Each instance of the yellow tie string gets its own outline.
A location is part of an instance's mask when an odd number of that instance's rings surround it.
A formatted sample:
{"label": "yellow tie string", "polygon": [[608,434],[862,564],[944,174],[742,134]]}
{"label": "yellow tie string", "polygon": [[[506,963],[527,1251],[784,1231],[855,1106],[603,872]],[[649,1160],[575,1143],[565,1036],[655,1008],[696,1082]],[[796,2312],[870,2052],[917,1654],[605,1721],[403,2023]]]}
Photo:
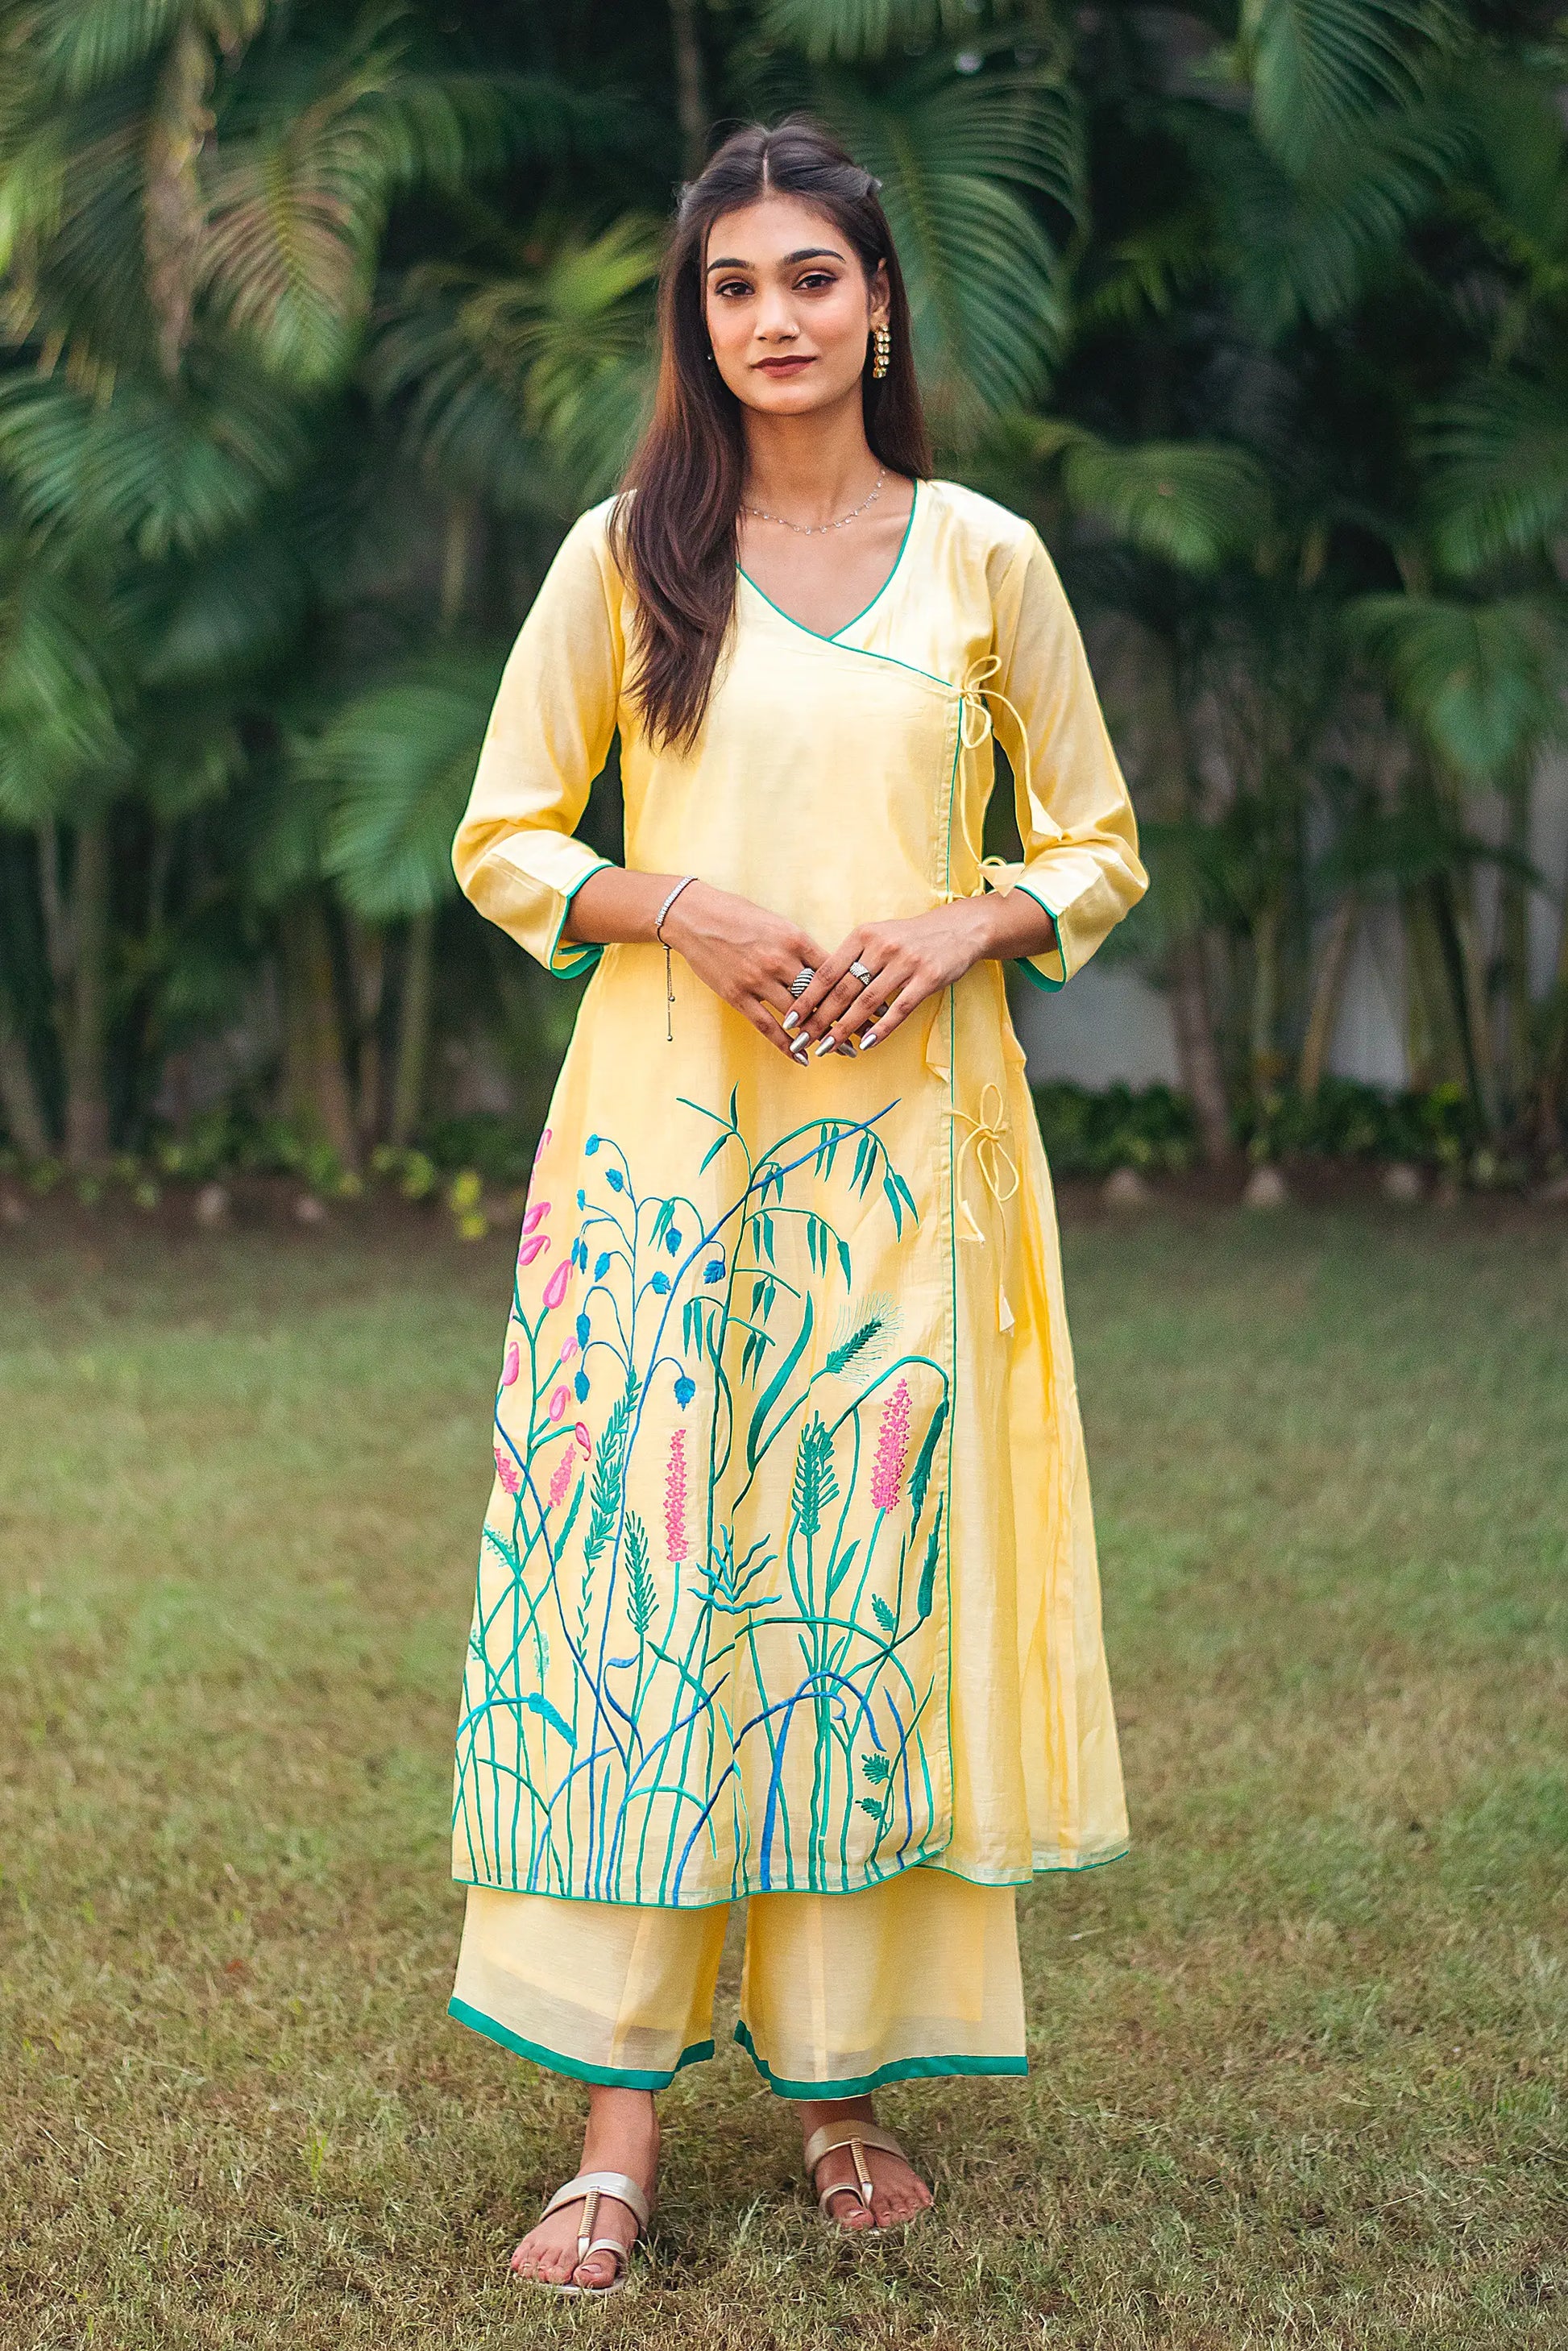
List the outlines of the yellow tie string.
{"label": "yellow tie string", "polygon": [[[1002,1138],[1008,1133],[1002,1092],[995,1081],[988,1081],[981,1091],[979,1116],[951,1107],[943,1114],[968,1129],[960,1144],[955,1173],[955,1188],[966,1228],[960,1238],[984,1245],[986,1238],[964,1194],[965,1164],[971,1155],[983,1180],[998,1205],[1011,1198],[1019,1189],[1019,1170]],[[1010,1178],[1006,1189],[1002,1189],[1002,1171]]]}
{"label": "yellow tie string", "polygon": [[[1027,731],[1018,708],[1001,691],[984,683],[1001,667],[1000,656],[993,652],[974,657],[958,685],[960,740],[966,748],[977,749],[996,731],[987,699],[1001,704],[1009,711],[1017,727],[1019,750],[1019,767],[1027,802],[1031,789],[1030,755]],[[998,855],[983,856],[968,833],[967,800],[961,793],[957,810],[958,827],[963,842],[983,877],[1009,872],[1012,862]],[[961,893],[949,889],[943,892],[943,903],[951,903]]]}

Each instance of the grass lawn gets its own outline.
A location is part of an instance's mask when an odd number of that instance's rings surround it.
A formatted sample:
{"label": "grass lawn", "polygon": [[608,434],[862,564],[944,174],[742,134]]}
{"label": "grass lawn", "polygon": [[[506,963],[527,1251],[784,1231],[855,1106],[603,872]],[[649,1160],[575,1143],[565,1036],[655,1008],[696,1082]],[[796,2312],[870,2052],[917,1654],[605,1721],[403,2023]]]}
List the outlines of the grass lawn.
{"label": "grass lawn", "polygon": [[[857,2344],[1239,2351],[1243,2347],[1568,2345],[1568,1219],[1419,1210],[1242,1212],[1191,1207],[1115,1225],[1089,1209],[1068,1220],[1067,1258],[1134,1834],[1127,1859],[1019,1897],[1032,2028],[1029,2080],[908,2085],[881,2102],[932,2167],[939,2209],[902,2240],[841,2241],[818,2226],[797,2174],[798,2134],[732,2043],[664,2096],[666,2160],[652,2270],[605,2306],[528,2299],[505,2278],[507,2248],[574,2161],[580,2095],[446,2018],[462,1896],[446,1877],[450,1752],[514,1234],[466,1247],[410,1212],[381,1230],[159,1234],[42,1217],[5,1237],[0,1271],[0,2342],[10,2351],[272,2346],[304,2351],[681,2340],[686,2351]],[[716,2029],[733,2022],[733,1945]]]}

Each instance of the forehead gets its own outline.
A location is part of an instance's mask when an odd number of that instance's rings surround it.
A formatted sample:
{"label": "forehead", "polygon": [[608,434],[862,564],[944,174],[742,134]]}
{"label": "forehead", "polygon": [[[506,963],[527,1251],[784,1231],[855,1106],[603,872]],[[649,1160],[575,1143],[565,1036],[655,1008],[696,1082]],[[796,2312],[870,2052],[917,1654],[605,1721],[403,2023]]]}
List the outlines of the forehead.
{"label": "forehead", "polygon": [[805,247],[830,249],[847,260],[854,258],[854,247],[832,219],[805,198],[783,193],[772,193],[721,214],[709,226],[703,260],[705,269],[718,258],[763,267]]}

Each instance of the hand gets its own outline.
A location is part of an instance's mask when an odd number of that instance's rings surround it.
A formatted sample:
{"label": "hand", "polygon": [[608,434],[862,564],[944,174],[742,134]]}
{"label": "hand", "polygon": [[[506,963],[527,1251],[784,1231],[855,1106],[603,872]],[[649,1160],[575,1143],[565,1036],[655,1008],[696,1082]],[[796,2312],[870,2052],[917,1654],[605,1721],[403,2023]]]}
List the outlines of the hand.
{"label": "hand", "polygon": [[782,1022],[794,1005],[789,984],[804,967],[819,967],[825,954],[816,941],[792,922],[739,894],[698,881],[681,891],[665,919],[662,934],[706,986],[749,1020],[761,1036],[800,1065],[808,1056]]}
{"label": "hand", "polygon": [[[963,977],[982,957],[996,951],[994,909],[981,898],[968,898],[936,908],[920,915],[858,925],[817,967],[815,977],[797,1003],[797,1030],[814,1050],[866,1050],[896,1029],[924,1001]],[[872,979],[862,982],[850,972],[857,961],[871,971]]]}

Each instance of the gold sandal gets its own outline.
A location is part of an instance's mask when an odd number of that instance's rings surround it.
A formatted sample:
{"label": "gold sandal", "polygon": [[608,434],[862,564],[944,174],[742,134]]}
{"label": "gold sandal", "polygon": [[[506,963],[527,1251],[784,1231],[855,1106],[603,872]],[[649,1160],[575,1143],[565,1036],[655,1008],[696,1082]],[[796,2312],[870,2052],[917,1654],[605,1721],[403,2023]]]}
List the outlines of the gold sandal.
{"label": "gold sandal", "polygon": [[[892,2132],[873,2122],[825,2123],[810,2136],[803,2149],[803,2159],[814,2189],[816,2168],[828,2154],[847,2147],[850,2150],[855,2171],[854,2180],[840,2181],[817,2194],[821,2219],[839,2228],[844,2224],[834,2220],[828,2208],[833,2197],[845,2193],[855,2194],[866,2213],[873,2212],[873,2182],[866,2163],[864,2151],[867,2146],[887,2151],[910,2163],[908,2153]],[[904,2227],[906,2221],[880,2224],[873,2216],[872,2226],[877,2229]]]}
{"label": "gold sandal", "polygon": [[541,2221],[562,2206],[580,2199],[584,2202],[578,2241],[578,2264],[598,2251],[610,2252],[617,2264],[612,2281],[603,2285],[580,2285],[570,2281],[559,2282],[531,2277],[528,2282],[564,2294],[606,2295],[622,2288],[627,2282],[631,2247],[612,2237],[593,2237],[592,2231],[601,2198],[605,2194],[628,2206],[639,2224],[636,2243],[649,2227],[651,2201],[632,2177],[610,2169],[580,2173],[559,2188],[542,2209]]}

